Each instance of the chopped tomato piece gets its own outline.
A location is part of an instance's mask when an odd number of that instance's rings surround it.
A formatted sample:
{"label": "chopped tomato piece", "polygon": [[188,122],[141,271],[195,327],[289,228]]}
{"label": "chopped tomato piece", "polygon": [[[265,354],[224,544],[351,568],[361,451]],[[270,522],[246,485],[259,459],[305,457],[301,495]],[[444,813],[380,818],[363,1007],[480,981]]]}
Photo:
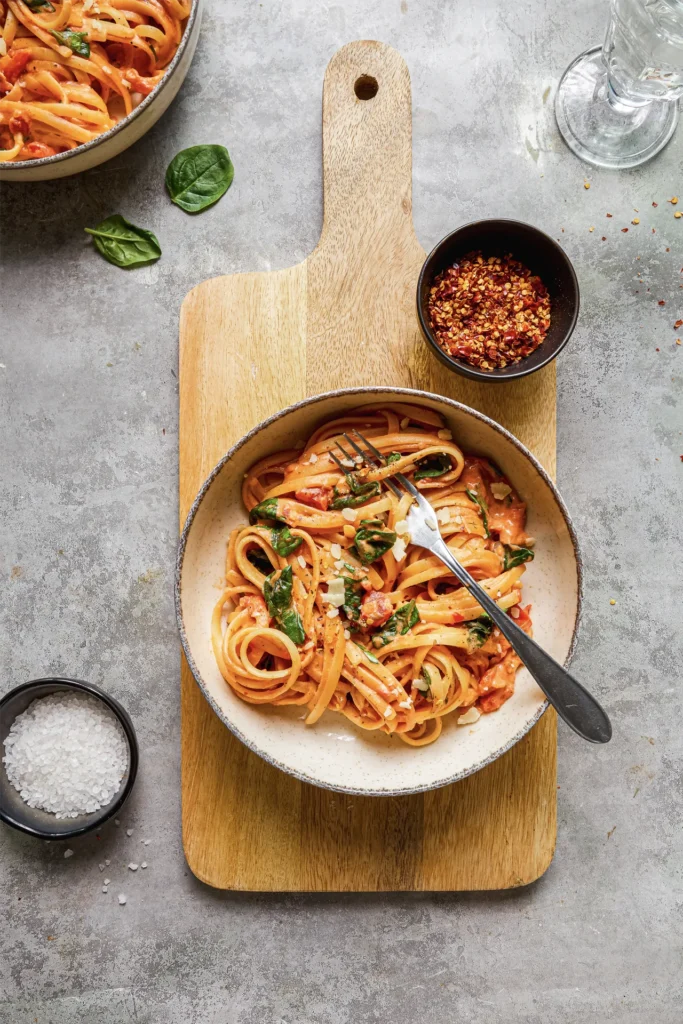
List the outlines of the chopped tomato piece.
{"label": "chopped tomato piece", "polygon": [[22,147],[19,153],[19,159],[39,159],[45,157],[56,155],[57,150],[52,147],[42,143],[34,142],[30,142]]}
{"label": "chopped tomato piece", "polygon": [[363,597],[361,604],[361,624],[363,628],[370,628],[382,625],[390,618],[393,612],[393,606],[391,601],[387,595],[379,591],[371,590]]}
{"label": "chopped tomato piece", "polygon": [[505,506],[501,503],[493,502],[489,505],[488,521],[490,530],[498,533],[501,543],[510,544],[524,545],[526,538],[524,530],[526,517],[526,510],[524,504]]}
{"label": "chopped tomato piece", "polygon": [[134,69],[127,70],[124,77],[129,83],[133,91],[138,92],[145,96],[150,94],[156,86],[157,82],[143,77]]}
{"label": "chopped tomato piece", "polygon": [[6,56],[0,63],[0,70],[8,82],[14,84],[23,72],[31,58],[31,52],[27,49],[21,49],[19,50],[10,50]]}
{"label": "chopped tomato piece", "polygon": [[499,709],[512,695],[514,691],[514,687],[508,687],[496,690],[488,695],[480,698],[477,705],[480,711],[485,714],[493,712]]}
{"label": "chopped tomato piece", "polygon": [[330,488],[324,487],[305,487],[295,492],[295,498],[303,504],[316,508],[323,511],[327,511],[331,498],[331,492]]}
{"label": "chopped tomato piece", "polygon": [[515,672],[520,663],[518,656],[511,651],[498,663],[485,672],[478,684],[478,693],[484,694],[514,686]]}
{"label": "chopped tomato piece", "polygon": [[240,607],[248,609],[251,616],[259,626],[268,627],[270,623],[270,618],[265,601],[262,596],[254,594],[249,594],[241,597],[240,602]]}
{"label": "chopped tomato piece", "polygon": [[461,623],[465,620],[463,615],[457,612],[453,612],[451,618],[451,624],[456,624]]}
{"label": "chopped tomato piece", "polygon": [[15,134],[20,134],[25,137],[30,134],[30,123],[27,117],[22,113],[14,113],[9,120],[9,127],[11,132]]}

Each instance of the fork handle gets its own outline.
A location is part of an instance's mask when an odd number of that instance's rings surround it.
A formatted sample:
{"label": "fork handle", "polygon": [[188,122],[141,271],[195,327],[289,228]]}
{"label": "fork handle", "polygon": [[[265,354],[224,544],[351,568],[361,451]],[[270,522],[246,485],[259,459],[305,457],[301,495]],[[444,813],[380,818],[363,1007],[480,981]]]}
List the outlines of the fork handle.
{"label": "fork handle", "polygon": [[590,742],[607,743],[613,734],[610,720],[598,701],[575,679],[516,624],[508,614],[500,609],[496,603],[457,560],[443,541],[431,549],[470,592],[509,642],[561,718],[579,735]]}

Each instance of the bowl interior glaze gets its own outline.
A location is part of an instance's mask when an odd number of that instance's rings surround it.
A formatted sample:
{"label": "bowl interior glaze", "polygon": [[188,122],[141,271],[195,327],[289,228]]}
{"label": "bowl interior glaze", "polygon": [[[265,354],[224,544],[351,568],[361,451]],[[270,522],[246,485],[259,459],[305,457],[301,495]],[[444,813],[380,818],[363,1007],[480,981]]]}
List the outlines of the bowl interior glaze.
{"label": "bowl interior glaze", "polygon": [[193,506],[180,542],[176,582],[176,608],[182,643],[192,671],[217,715],[245,744],[269,762],[303,780],[323,787],[361,795],[397,795],[432,789],[461,778],[483,767],[522,737],[547,707],[544,697],[525,668],[518,673],[515,693],[499,712],[482,717],[474,726],[462,727],[446,720],[441,738],[432,745],[414,749],[397,739],[357,729],[338,713],[326,712],[315,727],[304,727],[304,708],[255,707],[241,701],[224,681],[215,662],[210,637],[211,614],[220,594],[229,531],[248,520],[240,497],[243,475],[257,460],[308,437],[319,424],[352,409],[398,401],[426,405],[442,413],[457,443],[466,450],[491,456],[509,476],[529,505],[528,529],[536,539],[537,556],[524,575],[524,601],[533,603],[535,637],[561,664],[569,658],[576,637],[580,600],[580,559],[568,514],[552,482],[524,446],[492,421],[461,404],[431,394],[405,389],[347,389],[305,400],[259,425],[230,451],[212,473]]}

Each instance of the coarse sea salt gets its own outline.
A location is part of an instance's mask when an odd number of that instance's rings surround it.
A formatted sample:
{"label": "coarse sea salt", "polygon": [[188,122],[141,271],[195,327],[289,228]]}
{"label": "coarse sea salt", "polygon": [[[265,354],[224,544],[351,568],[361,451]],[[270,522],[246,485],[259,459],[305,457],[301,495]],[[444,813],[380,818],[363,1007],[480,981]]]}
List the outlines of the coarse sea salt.
{"label": "coarse sea salt", "polygon": [[59,692],[36,700],[15,719],[4,742],[5,753],[3,759],[8,779],[28,805],[53,813],[58,818],[74,818],[82,814],[91,813],[110,803],[118,791],[127,768],[129,755],[126,737],[117,719],[102,702],[89,695],[69,692]]}

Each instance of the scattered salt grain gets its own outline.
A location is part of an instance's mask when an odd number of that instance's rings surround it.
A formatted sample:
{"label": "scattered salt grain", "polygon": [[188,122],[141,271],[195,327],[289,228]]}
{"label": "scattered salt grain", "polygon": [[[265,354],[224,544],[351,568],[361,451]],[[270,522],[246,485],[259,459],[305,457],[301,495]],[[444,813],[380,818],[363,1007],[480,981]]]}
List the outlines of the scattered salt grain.
{"label": "scattered salt grain", "polygon": [[128,866],[129,870],[133,871],[137,871],[138,869],[138,864],[136,863],[129,863]]}
{"label": "scattered salt grain", "polygon": [[341,513],[343,518],[350,522],[355,522],[358,513],[356,509],[348,508],[344,508]]}
{"label": "scattered salt grain", "polygon": [[147,862],[143,861],[140,866],[141,866],[142,869],[146,869],[147,867]]}
{"label": "scattered salt grain", "polygon": [[150,844],[150,841],[148,840],[142,840],[142,844],[146,846]]}
{"label": "scattered salt grain", "polygon": [[115,825],[118,826],[120,825],[120,821],[119,819],[115,819],[114,822]]}
{"label": "scattered salt grain", "polygon": [[123,894],[119,894],[118,897],[118,901],[119,905],[125,905],[127,901],[127,897]]}
{"label": "scattered salt grain", "polygon": [[110,884],[110,879],[106,878],[104,880],[104,885],[107,886]]}
{"label": "scattered salt grain", "polygon": [[105,864],[103,863],[99,863],[98,867],[99,867],[100,872],[103,872],[105,867]]}
{"label": "scattered salt grain", "polygon": [[105,866],[109,866],[111,862],[110,859],[105,859],[104,864],[105,862]]}
{"label": "scattered salt grain", "polygon": [[107,885],[102,887],[102,892],[106,894],[108,891]]}
{"label": "scattered salt grain", "polygon": [[121,781],[128,765],[128,746],[125,735],[115,716],[100,700],[89,695],[60,691],[32,702],[26,710],[15,719],[5,740],[4,762],[8,779],[27,804],[55,814],[57,818],[74,818],[81,814],[93,812],[110,803],[120,788]]}
{"label": "scattered salt grain", "polygon": [[65,850],[63,855],[64,859],[67,859],[73,856],[74,852],[72,849],[69,849]]}
{"label": "scattered salt grain", "polygon": [[126,830],[127,837],[128,835],[129,837],[133,835],[133,829],[130,829]]}

